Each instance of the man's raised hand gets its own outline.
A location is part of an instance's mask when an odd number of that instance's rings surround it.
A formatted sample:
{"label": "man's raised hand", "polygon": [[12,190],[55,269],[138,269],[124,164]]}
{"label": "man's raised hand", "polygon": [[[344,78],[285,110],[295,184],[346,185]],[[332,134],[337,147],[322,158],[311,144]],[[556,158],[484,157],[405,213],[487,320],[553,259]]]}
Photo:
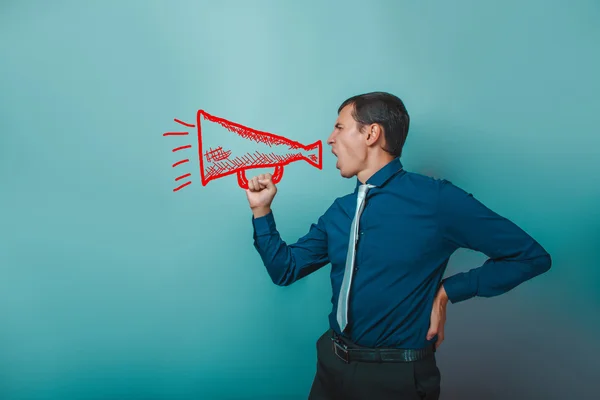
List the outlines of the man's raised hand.
{"label": "man's raised hand", "polygon": [[262,174],[255,176],[248,181],[248,189],[246,189],[246,194],[248,199],[249,205],[253,212],[255,218],[268,214],[270,211],[271,204],[277,192],[277,187],[272,181],[272,175],[269,173],[265,174]]}

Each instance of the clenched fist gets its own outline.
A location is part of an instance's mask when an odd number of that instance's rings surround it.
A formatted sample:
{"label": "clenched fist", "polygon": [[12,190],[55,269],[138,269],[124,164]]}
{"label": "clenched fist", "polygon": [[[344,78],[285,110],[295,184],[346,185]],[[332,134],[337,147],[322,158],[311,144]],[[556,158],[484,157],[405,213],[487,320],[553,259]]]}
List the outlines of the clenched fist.
{"label": "clenched fist", "polygon": [[246,192],[249,204],[255,218],[263,216],[269,213],[271,204],[277,192],[276,186],[272,181],[272,175],[268,173],[266,174],[262,174],[254,177],[248,181],[248,188]]}

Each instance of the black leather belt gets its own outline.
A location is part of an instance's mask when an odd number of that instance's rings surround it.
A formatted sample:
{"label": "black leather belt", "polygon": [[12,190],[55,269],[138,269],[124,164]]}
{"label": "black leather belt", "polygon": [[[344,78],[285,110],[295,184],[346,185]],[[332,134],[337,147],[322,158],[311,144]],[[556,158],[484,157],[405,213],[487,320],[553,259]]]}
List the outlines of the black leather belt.
{"label": "black leather belt", "polygon": [[389,362],[410,362],[422,359],[434,353],[435,351],[435,344],[421,349],[404,349],[382,348],[368,348],[348,346],[334,331],[331,338],[333,350],[337,357],[346,363],[353,361],[372,362],[376,363]]}

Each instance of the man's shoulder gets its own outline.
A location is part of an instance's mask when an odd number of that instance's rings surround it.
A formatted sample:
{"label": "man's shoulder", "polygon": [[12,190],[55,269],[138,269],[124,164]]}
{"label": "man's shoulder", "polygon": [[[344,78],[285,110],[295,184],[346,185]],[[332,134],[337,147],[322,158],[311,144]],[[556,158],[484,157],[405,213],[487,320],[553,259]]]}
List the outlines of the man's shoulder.
{"label": "man's shoulder", "polygon": [[479,203],[474,194],[466,188],[455,183],[446,177],[441,177],[431,176],[414,172],[409,172],[408,175],[412,185],[418,188],[417,192],[430,199],[434,199],[443,210],[449,210],[452,212],[460,211],[465,208]]}
{"label": "man's shoulder", "polygon": [[404,178],[399,180],[400,186],[399,190],[405,192],[409,192],[412,198],[421,202],[438,206],[444,203],[460,203],[465,200],[469,200],[474,197],[471,193],[456,184],[447,177],[429,175],[422,173],[407,171],[404,176]]}
{"label": "man's shoulder", "polygon": [[405,171],[404,178],[413,186],[419,189],[419,191],[432,194],[437,194],[441,188],[449,185],[453,186],[454,184],[448,179],[444,177],[440,177],[417,172],[413,171]]}

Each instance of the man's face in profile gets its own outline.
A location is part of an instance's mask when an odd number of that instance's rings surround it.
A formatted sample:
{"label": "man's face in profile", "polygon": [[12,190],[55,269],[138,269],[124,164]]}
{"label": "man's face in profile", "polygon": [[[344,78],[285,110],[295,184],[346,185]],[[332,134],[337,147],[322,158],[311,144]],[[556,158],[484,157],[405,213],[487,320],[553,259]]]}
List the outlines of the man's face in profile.
{"label": "man's face in profile", "polygon": [[332,149],[332,153],[337,157],[336,168],[339,169],[342,176],[348,178],[355,176],[363,167],[366,162],[367,152],[367,146],[365,142],[365,134],[361,132],[360,127],[356,120],[353,118],[352,113],[354,106],[350,103],[341,110],[335,123],[334,129],[327,140]]}

